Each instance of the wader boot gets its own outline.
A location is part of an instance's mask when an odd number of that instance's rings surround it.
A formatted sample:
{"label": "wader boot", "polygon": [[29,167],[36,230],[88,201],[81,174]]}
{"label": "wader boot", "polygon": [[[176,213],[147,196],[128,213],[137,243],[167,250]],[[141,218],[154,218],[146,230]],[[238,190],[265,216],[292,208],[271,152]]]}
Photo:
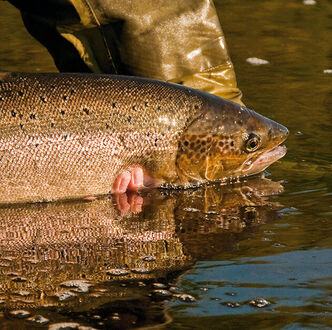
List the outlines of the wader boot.
{"label": "wader boot", "polygon": [[174,82],[210,93],[241,103],[241,91],[237,88],[234,70],[226,48],[225,40],[213,2],[208,0],[77,0],[10,0],[10,2],[21,10],[24,23],[29,32],[47,48],[52,56],[59,71],[66,72],[87,72],[121,74],[140,76]]}

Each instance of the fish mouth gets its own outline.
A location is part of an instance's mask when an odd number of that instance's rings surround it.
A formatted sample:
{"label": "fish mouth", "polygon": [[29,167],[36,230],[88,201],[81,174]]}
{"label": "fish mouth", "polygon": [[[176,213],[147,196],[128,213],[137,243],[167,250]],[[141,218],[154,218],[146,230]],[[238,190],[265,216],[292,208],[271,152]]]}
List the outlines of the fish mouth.
{"label": "fish mouth", "polygon": [[278,145],[268,150],[261,154],[258,158],[253,161],[250,159],[245,162],[244,165],[248,167],[243,171],[245,175],[250,175],[258,173],[263,171],[269,166],[273,163],[280,159],[286,154],[287,150],[286,146],[282,145]]}

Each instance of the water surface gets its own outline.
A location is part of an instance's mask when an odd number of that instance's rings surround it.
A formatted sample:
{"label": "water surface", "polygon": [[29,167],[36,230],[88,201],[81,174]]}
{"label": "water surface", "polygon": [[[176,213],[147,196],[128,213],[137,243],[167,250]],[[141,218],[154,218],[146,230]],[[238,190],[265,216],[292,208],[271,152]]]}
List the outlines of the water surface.
{"label": "water surface", "polygon": [[[37,322],[11,315],[11,310],[24,309],[33,315],[40,314],[52,323],[71,322],[96,328],[126,328],[161,324],[167,328],[291,329],[332,327],[331,277],[332,159],[332,75],[323,71],[332,68],[332,3],[327,0],[309,6],[298,0],[251,0],[245,1],[225,0],[215,2],[246,105],[288,127],[291,133],[287,141],[288,151],[286,157],[269,168],[268,180],[259,178],[229,187],[210,186],[193,191],[171,193],[156,191],[146,195],[142,213],[119,215],[113,201],[108,198],[89,203],[43,204],[0,209],[0,299],[2,310],[0,321],[2,328],[29,328],[39,326]],[[45,50],[26,33],[16,10],[5,2],[0,2],[0,71],[56,71],[52,60]],[[270,64],[255,66],[245,60],[251,56],[267,60]],[[264,298],[270,303],[261,309],[248,303],[257,298]],[[122,269],[122,275],[114,275],[114,269]],[[67,300],[63,292],[72,293]]]}

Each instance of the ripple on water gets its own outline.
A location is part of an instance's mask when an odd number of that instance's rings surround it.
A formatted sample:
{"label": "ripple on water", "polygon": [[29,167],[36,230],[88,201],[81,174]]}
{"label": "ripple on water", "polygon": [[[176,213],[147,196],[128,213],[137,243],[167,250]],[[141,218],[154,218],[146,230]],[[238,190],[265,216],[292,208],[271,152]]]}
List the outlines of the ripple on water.
{"label": "ripple on water", "polygon": [[[249,307],[269,307],[272,300],[274,309],[297,308],[301,311],[305,311],[310,307],[316,316],[315,305],[317,309],[317,316],[320,312],[322,304],[328,302],[325,289],[329,286],[328,279],[332,277],[332,270],[330,266],[330,250],[309,250],[307,251],[295,251],[263,257],[251,258],[243,258],[232,264],[214,261],[210,262],[200,262],[194,272],[188,273],[182,278],[183,284],[181,288],[193,294],[201,295],[194,306],[181,306],[181,312],[190,315],[215,316],[219,315],[255,313],[255,309]],[[209,283],[209,290],[202,295],[199,288]],[[169,302],[169,306],[178,306],[178,302]],[[238,307],[229,309],[219,309],[224,307]],[[311,266],[307,267],[309,259]],[[190,287],[185,284],[190,282]],[[215,279],[212,283],[211,278]],[[226,300],[224,295],[228,296]]]}

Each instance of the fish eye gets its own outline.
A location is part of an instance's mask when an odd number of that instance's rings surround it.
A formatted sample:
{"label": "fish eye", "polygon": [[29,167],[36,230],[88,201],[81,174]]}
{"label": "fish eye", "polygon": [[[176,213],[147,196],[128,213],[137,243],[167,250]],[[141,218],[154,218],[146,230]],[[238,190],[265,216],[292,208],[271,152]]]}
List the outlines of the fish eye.
{"label": "fish eye", "polygon": [[248,138],[245,142],[245,150],[248,152],[253,152],[257,150],[260,144],[260,137],[255,134],[250,134]]}

